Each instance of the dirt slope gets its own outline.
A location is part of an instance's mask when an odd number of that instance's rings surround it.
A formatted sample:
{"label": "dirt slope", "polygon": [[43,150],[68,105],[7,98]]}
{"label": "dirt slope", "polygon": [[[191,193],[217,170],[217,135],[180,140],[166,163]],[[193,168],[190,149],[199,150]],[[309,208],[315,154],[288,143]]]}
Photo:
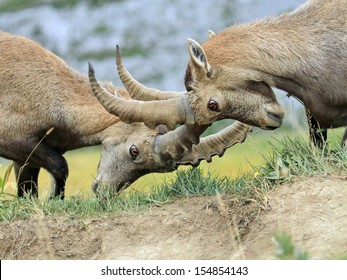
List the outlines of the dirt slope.
{"label": "dirt slope", "polygon": [[275,251],[270,235],[274,232],[279,231],[283,231],[292,235],[293,239],[300,249],[308,251],[312,257],[320,259],[335,258],[347,253],[347,177],[343,176],[329,176],[324,178],[320,177],[303,179],[297,178],[296,183],[291,185],[286,185],[277,189],[269,194],[269,203],[270,209],[261,215],[250,227],[250,232],[245,241],[245,252],[246,256],[257,259],[266,259],[270,258],[274,255]]}
{"label": "dirt slope", "polygon": [[23,220],[0,224],[0,259],[231,259],[272,259],[275,252],[275,246],[271,239],[274,232],[283,231],[292,234],[294,240],[301,249],[309,251],[310,255],[316,258],[328,258],[335,257],[347,252],[347,176],[331,176],[323,178],[297,178],[294,183],[281,185],[268,195],[266,208],[261,207],[252,201],[238,201],[229,196],[219,197],[204,197],[181,199],[172,204],[159,207],[153,207],[146,211],[94,219],[75,220],[68,217],[43,217],[39,215],[28,220]]}

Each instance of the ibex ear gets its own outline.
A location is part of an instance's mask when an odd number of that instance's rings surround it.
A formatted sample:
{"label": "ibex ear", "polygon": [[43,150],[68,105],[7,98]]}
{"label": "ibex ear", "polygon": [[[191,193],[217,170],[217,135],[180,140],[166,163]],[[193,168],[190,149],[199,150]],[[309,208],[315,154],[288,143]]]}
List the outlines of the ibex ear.
{"label": "ibex ear", "polygon": [[208,37],[209,39],[216,35],[215,32],[211,31],[213,30],[208,30]]}
{"label": "ibex ear", "polygon": [[208,63],[206,55],[200,44],[195,41],[195,40],[188,38],[187,41],[187,45],[188,49],[191,59],[195,66],[204,71],[207,76],[210,77],[212,72],[212,69],[209,63]]}

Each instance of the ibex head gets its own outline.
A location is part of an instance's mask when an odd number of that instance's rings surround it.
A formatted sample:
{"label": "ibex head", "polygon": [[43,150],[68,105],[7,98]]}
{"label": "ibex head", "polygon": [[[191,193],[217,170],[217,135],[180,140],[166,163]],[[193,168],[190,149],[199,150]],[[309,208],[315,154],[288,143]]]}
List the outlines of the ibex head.
{"label": "ibex head", "polygon": [[[200,135],[205,131],[208,125],[198,126],[183,125],[170,132],[165,125],[157,125],[153,129],[146,126],[142,122],[137,122],[138,118],[146,117],[151,121],[151,111],[147,111],[146,107],[149,103],[150,108],[156,101],[150,101],[128,100],[111,93],[100,85],[95,78],[93,67],[89,63],[89,80],[93,93],[106,110],[116,115],[115,110],[122,121],[119,129],[123,132],[121,136],[116,132],[119,137],[110,137],[104,140],[102,154],[98,169],[98,174],[92,188],[96,192],[99,185],[109,185],[115,188],[117,192],[126,187],[140,177],[148,173],[155,172],[166,172],[175,170],[179,165],[184,164],[197,165],[203,159],[210,161],[213,155],[222,155],[225,149],[244,140],[250,128],[248,125],[236,122],[231,126],[214,135],[200,139]],[[161,108],[165,117],[165,108]],[[177,96],[173,99],[180,99]],[[137,107],[139,103],[141,106]]]}
{"label": "ibex head", "polygon": [[227,67],[223,66],[223,58],[221,58],[213,64],[210,64],[203,48],[194,40],[188,38],[187,45],[191,59],[186,70],[185,81],[186,88],[189,93],[192,107],[195,113],[195,117],[196,123],[201,124],[217,119],[232,118],[248,124],[260,127],[264,129],[274,129],[282,125],[283,110],[276,100],[276,97],[270,86],[263,79],[263,75],[259,75],[258,71],[248,69],[238,65],[235,67]]}
{"label": "ibex head", "polygon": [[[143,121],[148,127],[153,127],[157,124],[165,124],[172,129],[176,124],[199,125],[208,125],[219,119],[230,118],[265,129],[274,129],[281,126],[284,114],[282,107],[278,104],[274,93],[268,83],[264,83],[262,75],[257,71],[239,67],[225,67],[220,63],[210,64],[202,47],[192,39],[188,39],[187,44],[191,59],[186,70],[185,80],[186,92],[165,92],[145,87],[133,78],[122,64],[119,48],[117,46],[117,67],[121,80],[131,96],[136,99],[154,100],[145,104],[137,102],[130,106],[137,106],[142,108],[142,112],[147,111],[152,111],[150,120],[140,114],[128,116],[134,120]],[[117,115],[125,108],[125,104],[119,105],[112,109]],[[214,37],[210,31],[210,38]]]}
{"label": "ibex head", "polygon": [[120,121],[121,130],[123,135],[118,135],[104,140],[102,146],[102,152],[98,168],[97,176],[93,182],[92,189],[97,194],[100,186],[110,186],[117,193],[145,174],[153,172],[162,172],[174,170],[174,164],[173,160],[165,162],[161,160],[160,153],[154,153],[153,147],[156,138],[163,133],[159,127],[153,130],[140,123],[127,124]]}

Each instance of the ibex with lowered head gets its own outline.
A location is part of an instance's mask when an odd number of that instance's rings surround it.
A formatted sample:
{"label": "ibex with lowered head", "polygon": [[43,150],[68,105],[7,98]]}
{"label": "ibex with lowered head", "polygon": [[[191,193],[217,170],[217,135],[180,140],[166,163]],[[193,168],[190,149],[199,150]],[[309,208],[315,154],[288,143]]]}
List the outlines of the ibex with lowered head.
{"label": "ibex with lowered head", "polygon": [[[284,111],[277,101],[272,88],[279,88],[300,100],[305,106],[312,117],[313,127],[330,128],[347,126],[347,0],[310,0],[295,11],[246,24],[232,26],[211,37],[201,46],[193,40],[188,39],[187,44],[191,59],[186,70],[185,85],[188,92],[181,100],[180,108],[190,108],[175,119],[175,123],[183,123],[204,125],[223,118],[232,118],[265,129],[274,129],[281,126],[284,115]],[[135,81],[129,83],[127,89],[137,87],[140,93],[145,88]],[[172,112],[177,106],[177,100],[167,100],[166,105]],[[160,117],[160,122],[172,125],[173,117],[163,121]],[[310,135],[317,142],[321,141],[315,132]]]}
{"label": "ibex with lowered head", "polygon": [[[118,94],[123,100],[130,99],[129,94],[124,90],[115,88],[109,83],[97,84],[91,67],[89,74],[90,82],[87,77],[69,68],[63,60],[29,39],[1,32],[0,37],[0,156],[13,160],[18,189],[18,197],[23,196],[26,192],[37,197],[38,191],[38,176],[40,168],[44,168],[54,177],[55,189],[52,195],[64,197],[65,182],[68,175],[68,164],[62,155],[66,151],[92,145],[102,144],[102,153],[97,176],[93,186],[95,192],[100,184],[107,184],[119,191],[146,173],[172,171],[180,164],[198,164],[201,159],[210,160],[211,155],[223,153],[224,149],[243,140],[249,127],[240,123],[234,125],[217,134],[199,140],[199,136],[208,126],[181,127],[169,133],[164,125],[148,129],[143,123],[133,122],[126,124],[121,118],[107,112],[92,94],[92,87],[97,97],[101,88]],[[129,114],[136,114],[138,109],[134,108]],[[140,111],[149,117],[151,113]]]}

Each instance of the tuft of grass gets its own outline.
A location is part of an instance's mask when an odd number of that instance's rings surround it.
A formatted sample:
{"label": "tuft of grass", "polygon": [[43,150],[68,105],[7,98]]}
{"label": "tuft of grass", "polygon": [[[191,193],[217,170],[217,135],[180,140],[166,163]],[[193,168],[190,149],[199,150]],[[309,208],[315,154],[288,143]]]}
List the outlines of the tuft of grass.
{"label": "tuft of grass", "polygon": [[284,260],[306,260],[310,259],[310,258],[309,254],[305,251],[300,250],[292,241],[291,237],[288,234],[284,233],[278,233],[273,236],[274,243],[275,241],[277,251],[276,256],[277,259]]}
{"label": "tuft of grass", "polygon": [[264,167],[260,168],[262,174],[267,178],[274,180],[290,178],[291,175],[302,175],[313,176],[318,174],[325,175],[336,172],[347,172],[347,155],[346,150],[344,147],[326,144],[326,146],[322,149],[318,149],[306,141],[301,137],[289,138],[291,137],[286,137],[277,141],[277,144],[269,143],[272,148],[272,152],[268,158],[266,158]]}
{"label": "tuft of grass", "polygon": [[186,170],[178,171],[176,180],[171,183],[164,183],[163,187],[169,189],[169,195],[180,197],[185,197],[194,195],[198,195],[209,196],[214,195],[218,192],[219,193],[224,193],[228,185],[230,185],[230,181],[227,177],[221,178],[223,179],[213,177],[210,172],[205,176],[200,168],[193,168]]}
{"label": "tuft of grass", "polygon": [[[288,234],[283,232],[279,232],[274,234],[272,238],[274,242],[276,247],[276,251],[275,258],[281,260],[308,260],[312,259],[312,258],[308,252],[301,249],[293,242],[292,237]],[[347,260],[347,254],[341,254],[343,255],[338,255],[333,257],[333,259],[340,260]]]}

